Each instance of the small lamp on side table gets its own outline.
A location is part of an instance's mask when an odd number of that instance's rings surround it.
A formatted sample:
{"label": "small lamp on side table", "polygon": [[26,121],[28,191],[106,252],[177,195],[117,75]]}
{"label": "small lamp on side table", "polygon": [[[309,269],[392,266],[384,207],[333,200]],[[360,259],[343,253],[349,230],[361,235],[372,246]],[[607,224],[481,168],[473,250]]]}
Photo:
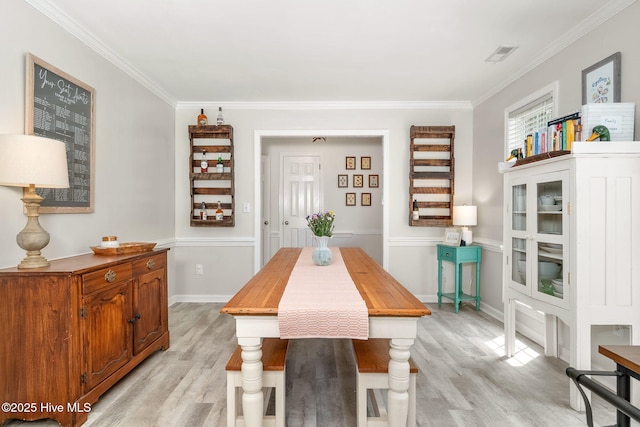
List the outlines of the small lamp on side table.
{"label": "small lamp on side table", "polygon": [[17,267],[25,269],[49,266],[48,260],[42,256],[40,252],[49,242],[50,236],[41,226],[38,219],[39,215],[38,210],[43,199],[34,189],[39,188],[69,188],[66,147],[63,142],[51,139],[30,135],[0,135],[0,185],[28,188],[22,199],[28,217],[26,227],[16,236],[18,246],[27,251],[27,255]]}
{"label": "small lamp on side table", "polygon": [[462,227],[461,240],[461,245],[464,246],[469,245],[473,242],[472,235],[472,231],[468,227],[477,225],[477,207],[475,206],[462,205],[462,206],[453,206],[453,225]]}

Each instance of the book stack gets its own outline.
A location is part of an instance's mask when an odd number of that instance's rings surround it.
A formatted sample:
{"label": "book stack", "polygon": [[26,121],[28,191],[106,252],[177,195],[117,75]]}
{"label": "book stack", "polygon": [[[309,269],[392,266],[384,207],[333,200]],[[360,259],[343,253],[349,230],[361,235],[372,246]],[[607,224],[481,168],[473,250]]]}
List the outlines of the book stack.
{"label": "book stack", "polygon": [[553,119],[547,123],[547,127],[531,133],[527,135],[525,143],[525,157],[556,151],[570,151],[574,141],[580,141],[582,137],[581,130],[581,112],[577,111],[570,114]]}

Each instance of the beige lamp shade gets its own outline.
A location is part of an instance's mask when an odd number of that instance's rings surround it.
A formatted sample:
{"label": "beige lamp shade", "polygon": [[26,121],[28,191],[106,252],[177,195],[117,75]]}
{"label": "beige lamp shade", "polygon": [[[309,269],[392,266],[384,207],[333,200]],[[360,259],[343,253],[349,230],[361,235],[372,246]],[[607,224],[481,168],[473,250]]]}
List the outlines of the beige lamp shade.
{"label": "beige lamp shade", "polygon": [[9,186],[28,187],[32,185],[38,188],[69,188],[66,149],[64,142],[32,135],[0,135],[0,185]]}
{"label": "beige lamp shade", "polygon": [[454,206],[453,211],[453,217],[452,219],[453,225],[460,226],[473,226],[477,225],[477,207],[475,206],[461,205],[463,206]]}

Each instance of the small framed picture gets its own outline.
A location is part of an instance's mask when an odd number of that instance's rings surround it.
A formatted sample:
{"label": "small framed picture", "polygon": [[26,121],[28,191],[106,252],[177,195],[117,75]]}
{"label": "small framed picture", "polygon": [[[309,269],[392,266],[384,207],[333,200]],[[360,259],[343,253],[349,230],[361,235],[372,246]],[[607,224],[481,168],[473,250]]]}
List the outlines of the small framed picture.
{"label": "small framed picture", "polygon": [[346,159],[346,169],[349,170],[355,170],[356,168],[356,157],[354,156],[347,156]]}
{"label": "small framed picture", "polygon": [[445,233],[443,240],[443,244],[451,246],[460,246],[461,238],[461,229],[454,227],[446,228]]}
{"label": "small framed picture", "polygon": [[360,174],[354,174],[353,177],[353,187],[355,188],[359,188],[363,187],[363,180],[364,176]]}
{"label": "small framed picture", "polygon": [[339,174],[338,177],[338,187],[340,188],[344,188],[348,187],[348,175],[344,174]]}
{"label": "small framed picture", "polygon": [[362,158],[361,156],[361,169],[363,170],[367,170],[371,169],[371,157],[367,156],[363,156]]}
{"label": "small framed picture", "polygon": [[371,193],[362,193],[361,196],[361,206],[371,206]]}
{"label": "small framed picture", "polygon": [[609,103],[620,102],[621,94],[621,73],[620,69],[621,65],[621,55],[619,51],[587,68],[582,71],[582,104],[597,103]]}
{"label": "small framed picture", "polygon": [[378,180],[379,180],[379,176],[376,174],[371,174],[373,175],[369,175],[369,187],[372,188],[377,188],[379,187]]}
{"label": "small framed picture", "polygon": [[346,193],[346,206],[356,206],[356,193]]}

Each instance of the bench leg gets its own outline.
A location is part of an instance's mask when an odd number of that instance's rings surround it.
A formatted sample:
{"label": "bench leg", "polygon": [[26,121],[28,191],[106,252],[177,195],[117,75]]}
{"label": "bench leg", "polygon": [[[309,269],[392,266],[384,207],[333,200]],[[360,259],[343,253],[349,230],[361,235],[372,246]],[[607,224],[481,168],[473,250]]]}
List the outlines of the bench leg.
{"label": "bench leg", "polygon": [[282,371],[282,375],[278,375],[276,379],[276,386],[275,390],[276,406],[275,423],[276,427],[285,427],[286,425],[285,418],[286,420],[286,406],[285,402],[286,386],[286,369]]}

